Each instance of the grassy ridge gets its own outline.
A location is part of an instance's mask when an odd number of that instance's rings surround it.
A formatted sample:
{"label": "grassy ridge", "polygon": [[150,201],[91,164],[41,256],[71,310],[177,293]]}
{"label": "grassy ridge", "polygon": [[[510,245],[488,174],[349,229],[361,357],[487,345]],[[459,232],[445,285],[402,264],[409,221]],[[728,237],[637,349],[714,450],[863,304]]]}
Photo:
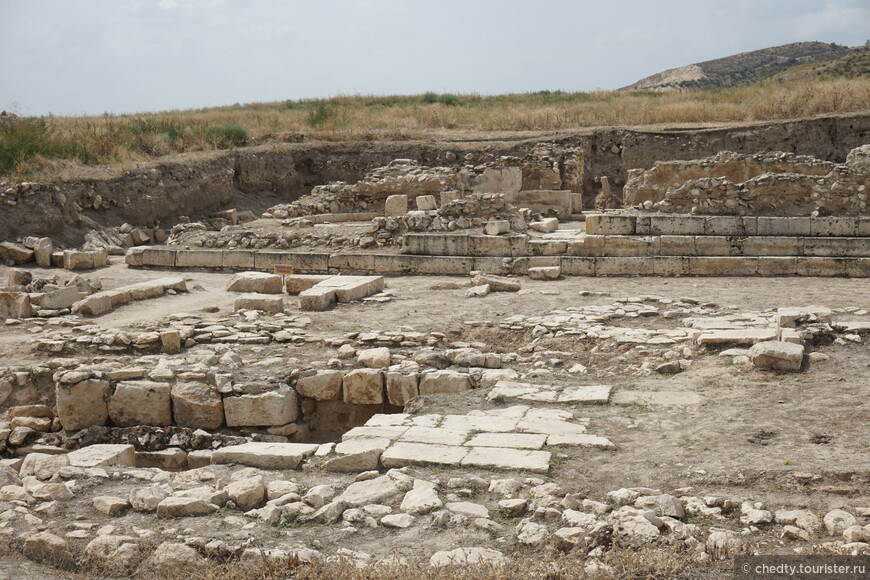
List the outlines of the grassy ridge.
{"label": "grassy ridge", "polygon": [[290,133],[303,133],[312,139],[341,140],[406,139],[417,131],[436,130],[486,131],[555,130],[599,126],[624,126],[761,121],[870,110],[870,78],[820,78],[814,77],[782,82],[771,81],[746,87],[677,92],[606,91],[574,93],[555,91],[492,96],[437,94],[433,93],[410,96],[341,96],[330,99],[258,103],[193,110],[130,115],[107,115],[92,117],[53,117],[29,119],[11,126],[0,127],[0,175],[16,178],[50,179],[72,175],[75,167],[101,165],[119,167],[169,154],[216,149],[258,143]]}

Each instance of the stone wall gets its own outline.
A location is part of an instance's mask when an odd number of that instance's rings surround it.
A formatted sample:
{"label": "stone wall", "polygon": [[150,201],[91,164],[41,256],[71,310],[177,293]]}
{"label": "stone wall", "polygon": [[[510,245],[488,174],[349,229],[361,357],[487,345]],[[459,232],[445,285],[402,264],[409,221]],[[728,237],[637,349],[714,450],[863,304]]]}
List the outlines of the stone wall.
{"label": "stone wall", "polygon": [[851,151],[845,164],[840,165],[806,156],[783,153],[745,155],[724,151],[715,156],[697,160],[660,162],[647,171],[632,170],[624,191],[625,205],[636,205],[641,209],[675,213],[742,215],[804,216],[815,215],[858,215],[867,213],[867,197],[866,184],[870,171],[870,144]]}

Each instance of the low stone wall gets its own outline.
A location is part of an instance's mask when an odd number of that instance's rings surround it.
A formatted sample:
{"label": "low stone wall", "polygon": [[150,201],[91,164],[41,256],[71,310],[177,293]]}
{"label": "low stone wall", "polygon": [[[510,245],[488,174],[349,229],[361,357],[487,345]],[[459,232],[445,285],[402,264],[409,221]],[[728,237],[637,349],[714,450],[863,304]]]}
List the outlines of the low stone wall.
{"label": "low stone wall", "polygon": [[65,431],[75,431],[94,426],[174,426],[205,430],[230,429],[264,429],[270,435],[298,440],[305,439],[310,430],[343,430],[362,424],[375,414],[397,412],[411,399],[421,394],[457,393],[474,388],[476,384],[469,374],[452,370],[433,370],[413,371],[397,367],[344,370],[313,370],[302,372],[282,383],[233,383],[229,375],[204,372],[171,382],[147,379],[143,369],[113,376],[99,370],[80,369],[59,371],[54,375],[56,416]]}

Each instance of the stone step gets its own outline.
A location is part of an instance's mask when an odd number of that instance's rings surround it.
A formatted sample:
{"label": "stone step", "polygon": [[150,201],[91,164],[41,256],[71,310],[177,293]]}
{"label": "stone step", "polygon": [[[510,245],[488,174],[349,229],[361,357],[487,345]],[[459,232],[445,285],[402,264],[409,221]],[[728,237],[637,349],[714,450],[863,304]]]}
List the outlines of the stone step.
{"label": "stone step", "polygon": [[[287,251],[262,250],[258,251],[242,251],[255,266],[244,265],[245,269],[262,269],[270,272],[274,263],[291,264],[295,271],[308,273],[365,272],[387,275],[448,275],[464,276],[473,270],[496,274],[526,275],[529,267],[560,266],[562,276],[593,276],[600,275],[623,276],[809,276],[832,277],[870,277],[870,257],[760,256],[678,256],[624,257],[606,256],[590,257],[566,255],[505,257],[433,256],[383,254],[316,254]],[[135,267],[175,268],[189,267],[227,269],[239,268],[240,259],[233,255],[234,250],[188,250],[166,247],[132,248],[127,256],[127,265]],[[190,253],[201,255],[208,253],[202,260],[186,257]],[[193,262],[195,266],[183,266]]]}
{"label": "stone step", "polygon": [[846,216],[813,217],[747,216],[713,216],[609,213],[605,214],[587,214],[586,219],[586,233],[596,235],[684,235],[703,236],[707,235],[728,236],[800,236],[823,237],[870,237],[870,217]]}

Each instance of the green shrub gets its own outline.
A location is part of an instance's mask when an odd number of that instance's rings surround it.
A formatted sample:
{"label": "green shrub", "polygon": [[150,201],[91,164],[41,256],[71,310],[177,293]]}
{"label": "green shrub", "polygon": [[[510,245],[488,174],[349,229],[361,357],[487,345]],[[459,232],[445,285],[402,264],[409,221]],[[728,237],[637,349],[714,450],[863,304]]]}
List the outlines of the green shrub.
{"label": "green shrub", "polygon": [[205,130],[205,136],[207,141],[215,147],[223,149],[233,146],[241,146],[245,144],[248,138],[246,129],[235,123],[225,123],[225,124],[209,126]]}

